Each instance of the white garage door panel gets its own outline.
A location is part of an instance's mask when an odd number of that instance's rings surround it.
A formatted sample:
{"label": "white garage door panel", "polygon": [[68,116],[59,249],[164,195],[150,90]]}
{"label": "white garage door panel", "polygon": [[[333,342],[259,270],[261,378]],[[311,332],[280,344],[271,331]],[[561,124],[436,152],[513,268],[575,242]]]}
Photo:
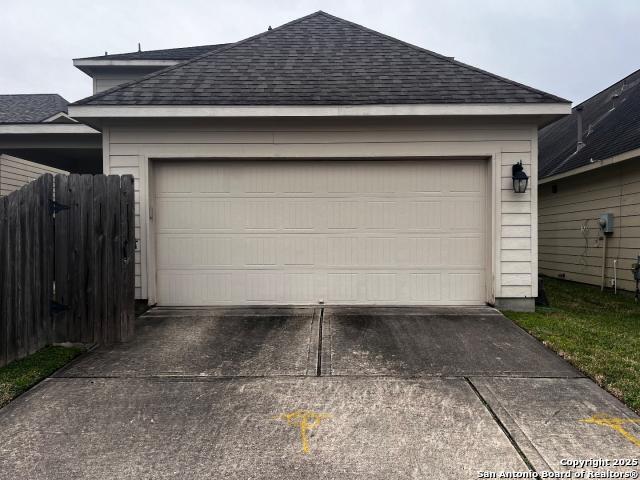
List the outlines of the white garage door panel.
{"label": "white garage door panel", "polygon": [[159,162],[154,165],[158,300],[161,305],[269,304],[316,303],[321,300],[330,303],[435,304],[482,304],[485,300],[486,169],[484,161],[451,159],[410,161],[285,161],[229,162],[191,161]]}

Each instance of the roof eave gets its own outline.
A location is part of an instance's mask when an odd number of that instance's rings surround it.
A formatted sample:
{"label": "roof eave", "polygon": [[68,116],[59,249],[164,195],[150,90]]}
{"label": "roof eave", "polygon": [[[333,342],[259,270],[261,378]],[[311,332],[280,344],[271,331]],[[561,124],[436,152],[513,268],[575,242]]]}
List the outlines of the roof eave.
{"label": "roof eave", "polygon": [[90,127],[90,126],[78,123],[74,124],[60,123],[37,123],[35,124],[0,124],[0,135],[5,134],[15,135],[34,134],[38,135],[42,134],[47,135],[65,135],[72,134],[91,135],[100,134],[100,132]]}
{"label": "roof eave", "polygon": [[178,60],[169,60],[165,59],[161,60],[123,59],[116,60],[100,59],[73,59],[73,65],[80,70],[89,75],[96,69],[114,67],[153,67],[162,68],[175,65],[181,62]]}
{"label": "roof eave", "polygon": [[596,160],[592,159],[591,163],[562,172],[538,179],[540,185],[560,180],[572,176],[584,173],[632,159],[640,158],[640,148],[630,150],[608,158]]}
{"label": "roof eave", "polygon": [[405,104],[373,105],[277,106],[173,106],[169,105],[149,106],[93,105],[69,105],[69,115],[75,118],[193,118],[210,117],[214,118],[227,117],[243,118],[270,117],[373,117],[396,116],[514,116],[531,116],[537,118],[536,123],[542,125],[571,112],[571,105],[566,103],[486,103],[484,104]]}

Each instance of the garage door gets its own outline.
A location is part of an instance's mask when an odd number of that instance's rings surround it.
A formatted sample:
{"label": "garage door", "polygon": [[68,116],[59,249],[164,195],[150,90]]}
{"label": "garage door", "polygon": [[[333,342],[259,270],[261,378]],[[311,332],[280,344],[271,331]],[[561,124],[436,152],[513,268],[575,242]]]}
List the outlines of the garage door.
{"label": "garage door", "polygon": [[448,160],[404,161],[159,161],[154,164],[154,198],[158,303],[164,305],[275,304],[303,304],[323,302],[330,304],[477,304],[485,303],[486,225],[486,166],[484,160]]}

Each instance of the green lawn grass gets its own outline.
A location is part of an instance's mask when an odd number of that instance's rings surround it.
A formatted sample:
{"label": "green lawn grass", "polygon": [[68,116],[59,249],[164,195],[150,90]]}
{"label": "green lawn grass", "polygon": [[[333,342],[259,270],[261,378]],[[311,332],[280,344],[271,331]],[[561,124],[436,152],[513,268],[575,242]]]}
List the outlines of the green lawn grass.
{"label": "green lawn grass", "polygon": [[7,404],[14,398],[45,378],[69,362],[84,350],[80,348],[71,348],[59,346],[49,346],[25,358],[15,361],[4,367],[0,368],[0,408]]}
{"label": "green lawn grass", "polygon": [[535,313],[503,312],[513,320],[625,403],[640,414],[640,306],[628,292],[620,292],[616,295],[609,291],[602,292],[597,287],[549,278],[545,278],[545,289],[551,307],[537,308]]}

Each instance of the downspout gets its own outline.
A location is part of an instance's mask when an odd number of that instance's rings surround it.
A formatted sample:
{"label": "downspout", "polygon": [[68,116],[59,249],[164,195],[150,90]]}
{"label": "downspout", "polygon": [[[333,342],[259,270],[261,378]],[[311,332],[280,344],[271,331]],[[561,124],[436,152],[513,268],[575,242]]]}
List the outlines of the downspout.
{"label": "downspout", "polygon": [[605,286],[605,282],[606,260],[607,240],[607,236],[603,231],[603,238],[604,236],[603,245],[602,270],[601,279],[601,291],[604,291]]}

